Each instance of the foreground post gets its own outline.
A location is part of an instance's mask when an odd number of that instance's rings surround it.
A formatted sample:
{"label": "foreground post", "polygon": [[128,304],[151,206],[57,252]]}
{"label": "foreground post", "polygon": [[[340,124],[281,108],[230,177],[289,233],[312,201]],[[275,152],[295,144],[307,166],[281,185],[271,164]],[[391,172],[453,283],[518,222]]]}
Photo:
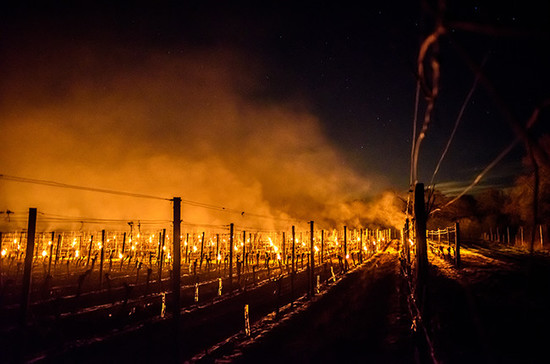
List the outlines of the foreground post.
{"label": "foreground post", "polygon": [[417,271],[416,273],[417,277],[417,287],[422,288],[427,274],[428,265],[427,254],[426,229],[426,214],[424,196],[424,183],[417,183],[415,187],[414,209],[415,217],[416,249]]}
{"label": "foreground post", "polygon": [[20,324],[24,326],[27,321],[27,313],[29,305],[32,270],[32,264],[34,249],[35,237],[37,208],[30,208],[29,211],[27,238],[27,243],[25,259],[21,301]]}
{"label": "foreground post", "polygon": [[181,268],[181,252],[180,235],[181,213],[181,197],[174,197],[173,202],[173,252],[174,256],[173,263],[172,286],[173,302],[173,314],[174,320],[177,326],[180,313],[180,302]]}

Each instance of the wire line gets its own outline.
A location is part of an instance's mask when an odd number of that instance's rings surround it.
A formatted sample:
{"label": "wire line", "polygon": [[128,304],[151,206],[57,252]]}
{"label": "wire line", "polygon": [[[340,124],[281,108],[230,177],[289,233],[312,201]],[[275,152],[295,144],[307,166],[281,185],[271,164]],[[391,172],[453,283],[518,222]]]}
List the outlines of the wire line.
{"label": "wire line", "polygon": [[171,201],[171,199],[167,198],[143,194],[133,193],[129,192],[104,189],[92,187],[82,186],[67,184],[53,181],[34,179],[0,174],[0,179],[17,182],[35,184],[61,188],[81,190],[95,192],[118,195],[140,198],[154,199],[159,200]]}

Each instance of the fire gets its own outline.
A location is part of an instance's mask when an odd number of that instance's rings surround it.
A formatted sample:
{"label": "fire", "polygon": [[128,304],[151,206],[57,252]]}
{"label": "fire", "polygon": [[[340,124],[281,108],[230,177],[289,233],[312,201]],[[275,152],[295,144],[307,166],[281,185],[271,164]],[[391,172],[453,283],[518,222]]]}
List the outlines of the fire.
{"label": "fire", "polygon": [[75,257],[78,258],[79,256],[79,250],[76,250],[75,253]]}
{"label": "fire", "polygon": [[44,258],[47,254],[47,251],[45,250],[42,251],[42,255]]}
{"label": "fire", "polygon": [[5,250],[4,248],[1,252],[1,255],[4,256],[7,254],[6,248]]}

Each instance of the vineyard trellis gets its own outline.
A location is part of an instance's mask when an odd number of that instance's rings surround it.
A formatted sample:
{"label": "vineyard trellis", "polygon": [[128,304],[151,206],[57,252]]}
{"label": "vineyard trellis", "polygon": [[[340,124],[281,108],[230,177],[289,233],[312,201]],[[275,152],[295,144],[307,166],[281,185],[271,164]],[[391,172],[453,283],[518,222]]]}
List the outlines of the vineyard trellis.
{"label": "vineyard trellis", "polygon": [[[357,267],[380,250],[383,245],[395,238],[393,229],[348,229],[316,230],[312,221],[306,226],[292,226],[282,231],[245,230],[244,226],[235,225],[209,226],[183,225],[180,231],[174,223],[170,226],[149,228],[136,224],[128,224],[128,229],[107,229],[83,231],[33,231],[41,215],[34,209],[29,209],[29,228],[0,233],[0,313],[3,320],[3,336],[19,325],[49,325],[54,322],[62,326],[73,320],[82,320],[87,317],[110,317],[117,312],[129,322],[136,324],[145,320],[172,319],[178,325],[178,316],[192,312],[202,305],[222,303],[236,295],[268,285],[275,284],[277,306],[286,304],[285,295],[294,300],[304,293],[311,297],[315,296],[320,286],[335,281],[334,275],[343,274],[353,267]],[[175,211],[175,222],[180,218]],[[99,320],[90,326],[100,325]],[[18,323],[13,317],[21,317]]]}
{"label": "vineyard trellis", "polygon": [[432,230],[428,230],[427,233],[428,245],[432,253],[438,256],[452,261],[456,267],[460,267],[460,227],[459,223],[456,223],[452,226],[448,226],[442,229]]}

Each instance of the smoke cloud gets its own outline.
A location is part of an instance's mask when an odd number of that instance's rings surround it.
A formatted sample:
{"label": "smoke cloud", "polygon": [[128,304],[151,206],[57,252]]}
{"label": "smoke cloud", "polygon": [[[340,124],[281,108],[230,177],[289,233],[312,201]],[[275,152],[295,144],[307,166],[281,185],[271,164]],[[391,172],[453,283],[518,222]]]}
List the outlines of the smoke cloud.
{"label": "smoke cloud", "polygon": [[[272,229],[314,219],[319,226],[334,227],[345,224],[351,227],[370,224],[401,226],[401,216],[393,194],[387,192],[379,199],[372,200],[373,184],[381,180],[381,176],[365,176],[348,166],[342,154],[330,141],[317,117],[310,112],[305,99],[290,97],[277,101],[264,96],[263,73],[261,64],[233,50],[185,50],[181,55],[113,48],[99,51],[90,45],[48,49],[45,44],[36,54],[20,49],[6,55],[1,94],[2,125],[0,163],[3,174],[166,197],[181,196],[184,200],[182,211],[184,223],[220,226],[232,222],[242,225]],[[39,221],[55,215],[61,219],[74,216],[134,221],[171,220],[171,202],[110,195],[1,180],[0,211],[13,210],[9,223],[3,214],[2,229],[23,228],[28,207],[38,207]],[[191,206],[186,200],[226,207],[226,210]],[[80,228],[98,228],[82,217]],[[63,222],[52,219],[42,228],[51,228]]]}

